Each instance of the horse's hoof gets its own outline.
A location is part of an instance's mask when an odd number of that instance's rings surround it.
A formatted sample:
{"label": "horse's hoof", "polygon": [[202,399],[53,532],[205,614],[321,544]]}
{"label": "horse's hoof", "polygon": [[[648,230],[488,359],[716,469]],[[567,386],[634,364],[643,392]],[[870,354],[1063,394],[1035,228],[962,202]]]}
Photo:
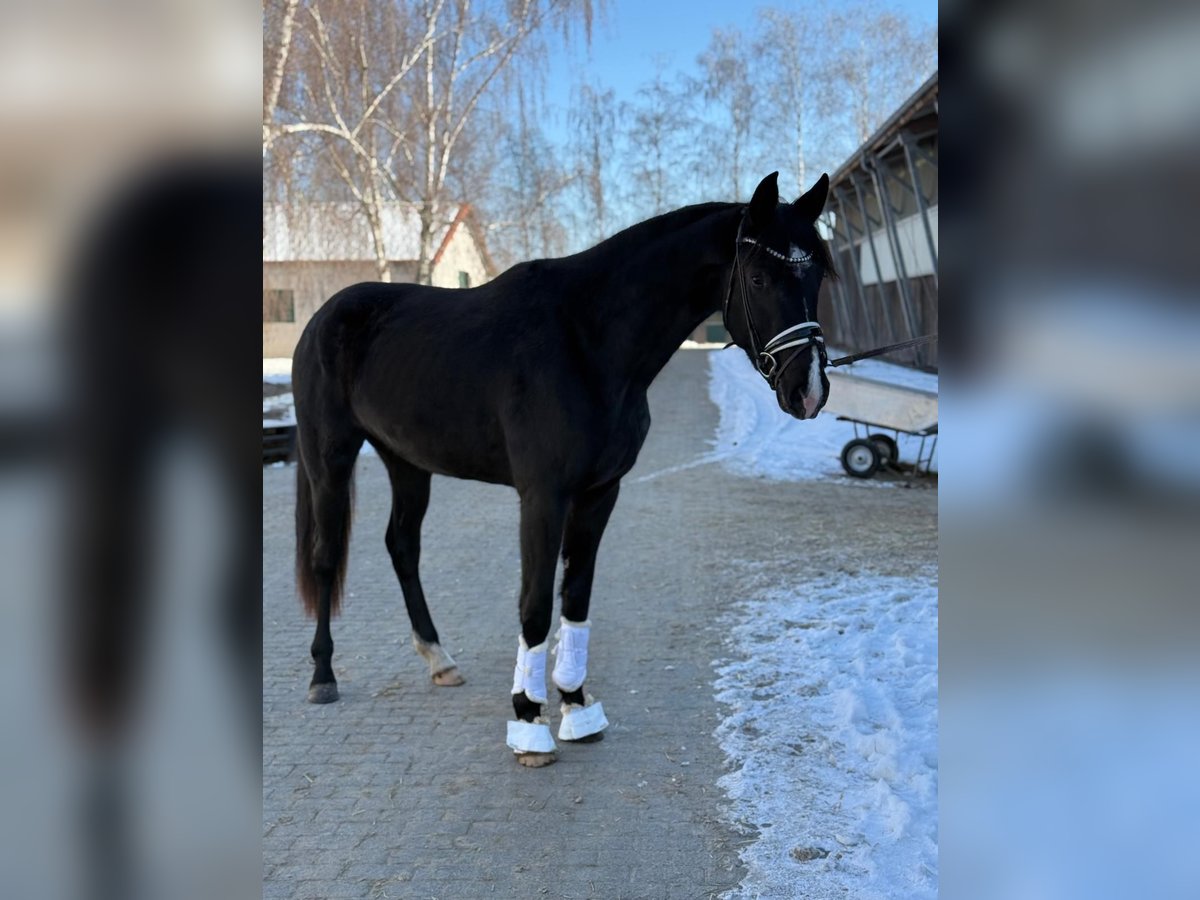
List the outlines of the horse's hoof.
{"label": "horse's hoof", "polygon": [[315,704],[325,704],[337,701],[339,697],[337,685],[334,681],[329,683],[313,684],[308,691],[308,702]]}
{"label": "horse's hoof", "polygon": [[440,686],[459,686],[465,683],[465,679],[460,673],[456,666],[433,674],[431,677],[434,684]]}
{"label": "horse's hoof", "polygon": [[507,722],[507,746],[513,750],[519,765],[535,768],[547,766],[556,761],[556,747],[546,719],[539,717],[532,722],[520,720]]}
{"label": "horse's hoof", "polygon": [[561,738],[559,739],[573,743],[594,743],[603,741],[605,736],[603,732],[596,732],[596,733],[572,739],[568,738]]}
{"label": "horse's hoof", "polygon": [[523,766],[535,768],[547,766],[555,762],[557,758],[557,753],[528,752],[516,754],[517,762]]}

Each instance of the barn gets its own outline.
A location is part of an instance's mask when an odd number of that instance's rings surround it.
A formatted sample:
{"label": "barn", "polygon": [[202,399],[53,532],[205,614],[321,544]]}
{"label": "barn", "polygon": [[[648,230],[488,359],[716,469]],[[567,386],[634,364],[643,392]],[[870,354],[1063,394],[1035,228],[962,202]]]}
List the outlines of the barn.
{"label": "barn", "polygon": [[[822,322],[829,344],[850,354],[938,331],[938,76],[936,72],[831,176],[830,196],[821,222],[824,235],[829,241],[840,279],[825,282],[822,299]],[[927,370],[937,368],[937,342],[897,352],[889,359]]]}

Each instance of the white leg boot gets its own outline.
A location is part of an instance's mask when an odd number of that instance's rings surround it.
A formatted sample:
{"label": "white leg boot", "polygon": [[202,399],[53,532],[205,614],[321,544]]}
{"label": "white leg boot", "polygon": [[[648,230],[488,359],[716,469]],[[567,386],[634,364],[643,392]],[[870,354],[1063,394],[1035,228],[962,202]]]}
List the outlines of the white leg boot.
{"label": "white leg boot", "polygon": [[[562,618],[555,651],[556,661],[552,676],[555,684],[561,691],[576,691],[582,687],[586,679],[590,621],[578,623]],[[565,703],[561,705],[562,720],[558,735],[561,740],[578,741],[598,734],[609,725],[601,705],[588,695],[584,705]]]}
{"label": "white leg boot", "polygon": [[[528,766],[542,766],[554,761],[556,748],[547,720],[540,716],[532,722],[511,719],[507,726],[507,744],[517,756],[519,762]],[[547,646],[545,642],[533,648],[528,647],[522,635],[519,639],[517,662],[514,673],[513,694],[524,693],[527,698],[536,703],[543,704],[547,702],[545,681]]]}

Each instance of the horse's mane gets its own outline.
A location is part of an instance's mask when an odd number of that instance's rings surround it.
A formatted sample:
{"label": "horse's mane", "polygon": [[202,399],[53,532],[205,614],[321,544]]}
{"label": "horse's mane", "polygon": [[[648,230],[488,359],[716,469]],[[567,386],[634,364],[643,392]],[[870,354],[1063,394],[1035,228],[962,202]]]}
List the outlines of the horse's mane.
{"label": "horse's mane", "polygon": [[584,257],[622,251],[631,246],[639,246],[655,238],[691,225],[718,212],[733,208],[739,204],[724,202],[708,202],[679,208],[631,225],[574,256]]}
{"label": "horse's mane", "polygon": [[[573,255],[577,258],[585,258],[593,254],[598,255],[610,252],[620,253],[630,246],[639,246],[654,238],[691,225],[718,212],[726,211],[744,205],[726,202],[708,202],[679,208],[632,225],[588,249]],[[813,225],[816,238],[815,249],[827,277],[835,280],[839,277],[828,245]]]}
{"label": "horse's mane", "polygon": [[[589,248],[566,256],[519,263],[511,268],[517,270],[533,263],[595,262],[597,258],[608,256],[624,258],[631,249],[642,246],[649,241],[690,226],[717,213],[745,206],[741,204],[726,202],[706,202],[678,208],[631,225],[602,240]],[[828,245],[816,232],[816,251],[828,276],[834,279],[838,277]]]}

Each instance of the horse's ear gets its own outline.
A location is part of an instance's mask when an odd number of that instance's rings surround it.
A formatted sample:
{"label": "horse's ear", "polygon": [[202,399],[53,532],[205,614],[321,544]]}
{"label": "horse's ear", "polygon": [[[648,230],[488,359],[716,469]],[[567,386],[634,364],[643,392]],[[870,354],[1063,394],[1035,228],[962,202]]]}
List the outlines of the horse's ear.
{"label": "horse's ear", "polygon": [[764,178],[757,187],[750,202],[749,209],[751,223],[760,228],[769,225],[774,218],[778,204],[778,187],[777,182],[778,172],[774,172]]}
{"label": "horse's ear", "polygon": [[815,222],[823,210],[827,200],[829,185],[829,179],[827,174],[822,174],[812,188],[797,199],[793,205],[797,211],[807,220]]}

